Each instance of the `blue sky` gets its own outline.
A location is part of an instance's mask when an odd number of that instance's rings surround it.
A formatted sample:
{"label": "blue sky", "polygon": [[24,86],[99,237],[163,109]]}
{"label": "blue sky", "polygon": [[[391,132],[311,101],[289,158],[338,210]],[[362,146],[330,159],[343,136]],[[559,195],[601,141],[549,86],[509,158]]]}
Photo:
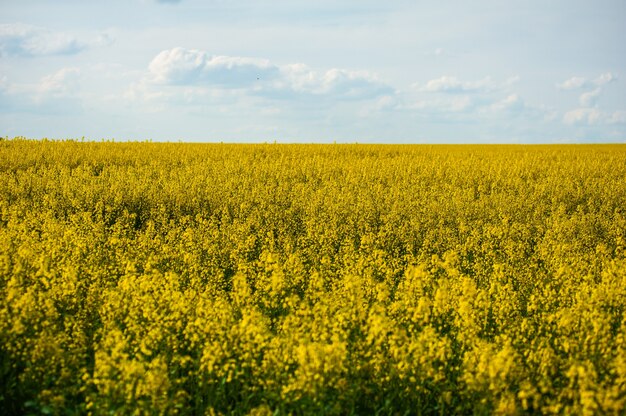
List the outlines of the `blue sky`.
{"label": "blue sky", "polygon": [[70,0],[0,1],[0,136],[135,140],[329,142],[449,143],[624,142],[626,138],[626,6],[625,0],[477,1],[341,0],[182,0],[178,1],[110,0],[105,2]]}

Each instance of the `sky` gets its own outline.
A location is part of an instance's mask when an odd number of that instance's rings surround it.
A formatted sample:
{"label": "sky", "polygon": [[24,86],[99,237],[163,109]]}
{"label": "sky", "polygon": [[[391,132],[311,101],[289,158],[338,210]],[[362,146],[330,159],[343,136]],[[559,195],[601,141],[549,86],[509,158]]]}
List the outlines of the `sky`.
{"label": "sky", "polygon": [[115,139],[120,140],[257,142],[458,143],[499,143],[626,142],[626,0],[477,0],[471,1],[381,0],[117,0],[97,1],[73,0],[0,0],[0,137]]}

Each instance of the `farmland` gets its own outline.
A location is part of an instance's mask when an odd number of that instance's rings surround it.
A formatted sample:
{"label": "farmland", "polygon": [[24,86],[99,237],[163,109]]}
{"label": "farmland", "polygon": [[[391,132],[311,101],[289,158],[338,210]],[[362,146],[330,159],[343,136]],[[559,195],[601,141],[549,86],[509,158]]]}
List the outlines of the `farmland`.
{"label": "farmland", "polygon": [[12,139],[0,141],[0,408],[4,413],[105,414],[522,414],[624,414],[626,406],[626,145],[463,146],[128,143]]}

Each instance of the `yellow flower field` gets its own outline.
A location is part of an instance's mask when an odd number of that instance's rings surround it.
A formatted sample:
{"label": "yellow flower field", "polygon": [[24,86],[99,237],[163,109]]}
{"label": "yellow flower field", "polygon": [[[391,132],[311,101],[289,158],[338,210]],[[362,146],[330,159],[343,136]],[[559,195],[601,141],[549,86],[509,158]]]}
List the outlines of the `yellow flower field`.
{"label": "yellow flower field", "polygon": [[2,414],[372,414],[624,414],[626,410],[626,145],[489,146],[202,144],[35,141],[18,139],[0,141],[0,407]]}

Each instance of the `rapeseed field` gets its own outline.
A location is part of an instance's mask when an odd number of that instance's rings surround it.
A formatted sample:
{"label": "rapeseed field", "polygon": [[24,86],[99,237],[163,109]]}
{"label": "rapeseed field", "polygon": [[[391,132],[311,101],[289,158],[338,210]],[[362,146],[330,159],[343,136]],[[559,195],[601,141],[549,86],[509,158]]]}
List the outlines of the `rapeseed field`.
{"label": "rapeseed field", "polygon": [[626,405],[626,145],[482,146],[323,145],[130,143],[30,140],[0,140],[0,408],[2,414],[186,415],[385,414],[625,414]]}

